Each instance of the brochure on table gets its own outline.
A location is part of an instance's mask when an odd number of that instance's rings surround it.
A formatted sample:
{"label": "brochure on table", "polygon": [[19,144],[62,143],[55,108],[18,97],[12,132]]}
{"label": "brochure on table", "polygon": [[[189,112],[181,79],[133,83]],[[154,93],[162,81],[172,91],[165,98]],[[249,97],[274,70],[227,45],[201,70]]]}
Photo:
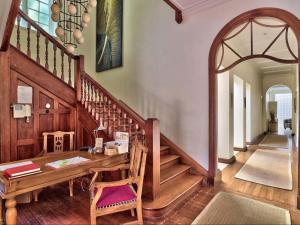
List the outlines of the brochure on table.
{"label": "brochure on table", "polygon": [[61,168],[67,166],[79,164],[84,162],[89,161],[89,159],[81,157],[77,156],[79,157],[75,157],[67,159],[59,160],[54,162],[48,163],[46,165],[56,169]]}

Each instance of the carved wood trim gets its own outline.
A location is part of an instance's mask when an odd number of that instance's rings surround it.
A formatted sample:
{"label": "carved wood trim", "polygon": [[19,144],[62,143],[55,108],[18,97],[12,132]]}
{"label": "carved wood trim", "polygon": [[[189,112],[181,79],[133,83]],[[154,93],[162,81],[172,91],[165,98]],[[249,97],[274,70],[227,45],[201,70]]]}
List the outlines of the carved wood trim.
{"label": "carved wood trim", "polygon": [[7,19],[6,26],[4,33],[4,34],[0,51],[7,51],[10,44],[10,40],[12,32],[14,28],[15,20],[17,16],[19,8],[20,0],[12,0],[10,11]]}

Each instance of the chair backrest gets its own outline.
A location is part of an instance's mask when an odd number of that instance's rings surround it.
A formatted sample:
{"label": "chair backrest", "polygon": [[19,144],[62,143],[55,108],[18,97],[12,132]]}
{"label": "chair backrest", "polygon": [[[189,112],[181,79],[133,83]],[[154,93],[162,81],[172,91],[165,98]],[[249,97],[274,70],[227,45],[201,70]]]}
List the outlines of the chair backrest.
{"label": "chair backrest", "polygon": [[148,149],[139,142],[138,141],[134,141],[132,145],[132,146],[130,154],[130,166],[128,176],[132,178],[136,183],[138,187],[137,193],[138,197],[141,197],[142,191],[143,182],[145,171],[147,155]]}
{"label": "chair backrest", "polygon": [[70,136],[70,140],[69,145],[70,143],[69,150],[72,151],[74,150],[74,131],[68,132],[57,131],[55,132],[44,132],[43,135],[44,139],[43,140],[43,149],[46,154],[48,151],[48,136],[53,136],[54,138],[54,146],[53,144],[54,150],[52,151],[57,152],[63,152],[64,150],[64,137],[65,135],[69,135]]}

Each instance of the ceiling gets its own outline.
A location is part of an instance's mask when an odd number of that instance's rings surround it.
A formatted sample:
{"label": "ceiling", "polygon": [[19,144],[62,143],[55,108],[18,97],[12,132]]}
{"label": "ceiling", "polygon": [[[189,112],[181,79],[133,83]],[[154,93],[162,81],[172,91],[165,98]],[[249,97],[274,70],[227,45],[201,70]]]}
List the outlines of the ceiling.
{"label": "ceiling", "polygon": [[[262,54],[279,34],[283,29],[283,27],[265,27],[258,24],[253,23],[253,48],[254,54]],[[251,60],[251,63],[263,74],[281,74],[294,73],[296,69],[296,64],[286,64],[278,63],[268,59],[260,58]],[[245,29],[235,37],[230,40],[226,41],[236,52],[242,56],[246,56],[250,55],[251,51],[251,27],[249,24],[246,29]],[[283,59],[294,59],[292,55],[289,51],[286,43],[285,32],[284,31],[280,37],[277,40],[269,49],[266,53],[268,55]],[[292,51],[297,57],[297,40],[293,32],[290,28],[288,34],[288,40]],[[226,65],[222,65],[225,67],[238,59],[238,56],[231,51],[227,48],[225,48],[225,59],[224,60]],[[275,25],[284,25],[284,23],[274,18],[261,18],[256,20],[261,23],[274,26]],[[227,37],[229,37],[235,34],[245,26],[245,24],[243,24],[230,33]],[[220,51],[218,56],[220,60]]]}
{"label": "ceiling", "polygon": [[181,11],[182,9],[183,15],[185,15],[192,14],[203,10],[209,8],[213,7],[220,4],[230,1],[228,0],[171,0]]}

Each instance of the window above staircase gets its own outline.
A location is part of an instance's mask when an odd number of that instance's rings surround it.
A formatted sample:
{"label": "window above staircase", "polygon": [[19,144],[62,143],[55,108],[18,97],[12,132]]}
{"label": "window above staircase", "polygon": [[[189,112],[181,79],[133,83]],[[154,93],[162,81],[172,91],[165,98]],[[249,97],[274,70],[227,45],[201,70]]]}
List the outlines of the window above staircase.
{"label": "window above staircase", "polygon": [[[21,0],[20,5],[20,9],[26,14],[35,22],[46,31],[50,34],[53,35],[55,34],[55,29],[57,25],[56,23],[52,21],[50,11],[52,0]],[[26,28],[27,26],[25,22],[26,21],[22,21],[20,25]]]}

